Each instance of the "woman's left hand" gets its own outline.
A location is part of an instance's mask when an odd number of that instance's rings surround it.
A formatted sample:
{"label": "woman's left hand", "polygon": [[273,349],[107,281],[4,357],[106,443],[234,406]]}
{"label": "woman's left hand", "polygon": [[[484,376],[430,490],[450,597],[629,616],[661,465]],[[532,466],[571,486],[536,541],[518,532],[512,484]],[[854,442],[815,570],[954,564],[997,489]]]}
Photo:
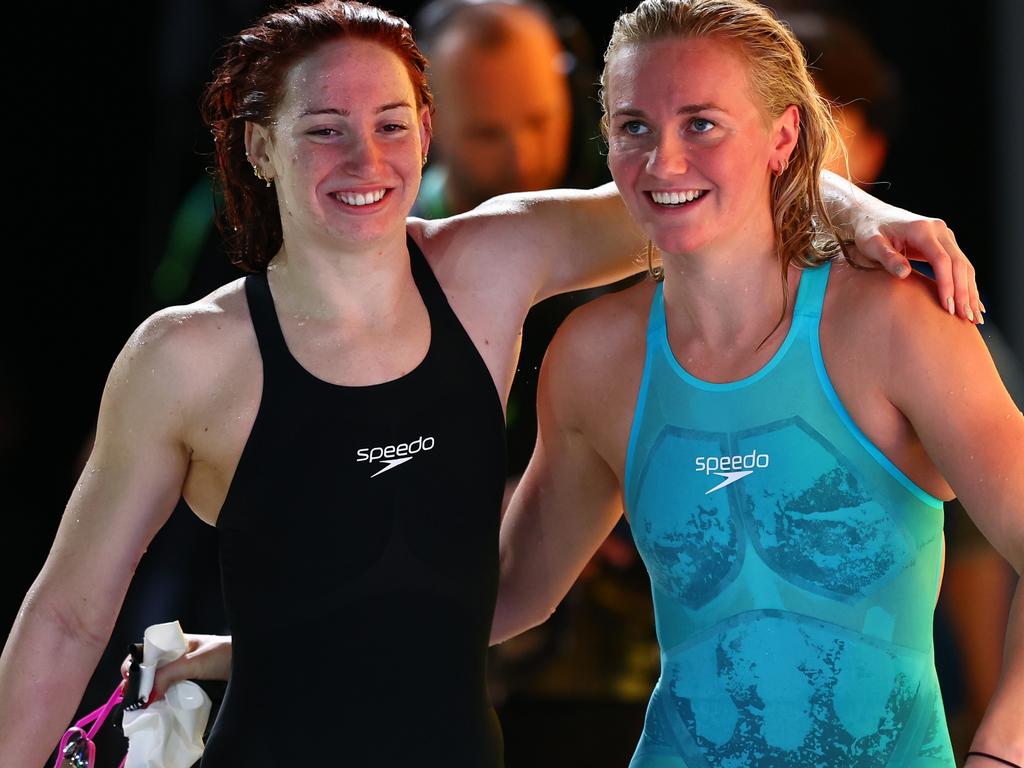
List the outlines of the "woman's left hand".
{"label": "woman's left hand", "polygon": [[853,224],[855,242],[858,250],[865,258],[879,264],[894,276],[902,278],[910,274],[909,260],[925,261],[931,266],[936,281],[940,304],[949,312],[977,324],[983,324],[984,306],[980,303],[974,268],[958,245],[951,229],[940,219],[924,217],[876,200],[871,212],[858,216]]}

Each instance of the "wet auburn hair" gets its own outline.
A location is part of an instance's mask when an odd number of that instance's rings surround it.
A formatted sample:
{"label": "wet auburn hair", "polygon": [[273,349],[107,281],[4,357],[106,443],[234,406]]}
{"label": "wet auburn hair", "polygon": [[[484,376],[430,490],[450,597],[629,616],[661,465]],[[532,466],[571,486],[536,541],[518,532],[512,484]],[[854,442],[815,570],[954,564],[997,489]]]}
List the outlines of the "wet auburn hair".
{"label": "wet auburn hair", "polygon": [[843,251],[821,194],[819,180],[821,170],[836,153],[845,152],[827,101],[820,96],[808,70],[804,52],[794,35],[765,8],[749,0],[645,0],[633,11],[622,14],[616,21],[604,58],[604,70],[601,76],[602,132],[608,137],[608,64],[620,48],[670,38],[713,38],[739,47],[749,69],[749,81],[753,97],[760,102],[768,120],[774,120],[793,104],[799,109],[799,136],[786,168],[771,178],[771,209],[775,232],[776,250],[781,266],[784,292],[788,295],[787,269],[790,264],[812,266],[828,261]]}
{"label": "wet auburn hair", "polygon": [[217,180],[224,197],[217,221],[232,261],[247,271],[262,271],[281,246],[282,233],[276,193],[255,176],[245,150],[245,122],[270,125],[283,96],[284,79],[290,67],[321,43],[346,38],[374,41],[395,53],[405,63],[416,97],[416,107],[433,109],[433,99],[426,77],[427,61],[415,43],[408,22],[365,3],[325,0],[312,4],[295,4],[270,13],[228,41],[222,52],[221,61],[203,95],[201,105],[202,118],[214,135]]}

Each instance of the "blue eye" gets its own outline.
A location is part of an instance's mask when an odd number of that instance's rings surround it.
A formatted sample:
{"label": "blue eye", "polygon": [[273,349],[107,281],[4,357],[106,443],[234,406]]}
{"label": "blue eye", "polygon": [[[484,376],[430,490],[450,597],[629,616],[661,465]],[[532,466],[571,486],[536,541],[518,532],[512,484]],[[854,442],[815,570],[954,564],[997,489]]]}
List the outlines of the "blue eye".
{"label": "blue eye", "polygon": [[621,124],[620,131],[628,135],[635,136],[643,135],[648,132],[648,127],[643,122],[635,120],[631,120]]}
{"label": "blue eye", "polygon": [[691,128],[698,133],[708,133],[717,125],[713,122],[703,118],[693,118],[690,124]]}

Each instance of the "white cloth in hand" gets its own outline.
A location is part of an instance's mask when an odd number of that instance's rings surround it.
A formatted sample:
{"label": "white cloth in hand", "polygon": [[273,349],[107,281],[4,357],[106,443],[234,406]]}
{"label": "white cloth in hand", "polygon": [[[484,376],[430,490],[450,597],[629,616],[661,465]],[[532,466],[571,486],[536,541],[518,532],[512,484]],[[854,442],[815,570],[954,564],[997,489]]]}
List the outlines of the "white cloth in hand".
{"label": "white cloth in hand", "polygon": [[[181,681],[169,686],[164,698],[143,709],[125,712],[123,720],[123,732],[130,742],[124,768],[190,768],[201,756],[204,748],[203,737],[212,704],[205,691],[191,681]],[[156,669],[184,655],[187,647],[180,625],[176,621],[149,627],[144,634],[144,643],[140,697],[147,699],[152,689]]]}

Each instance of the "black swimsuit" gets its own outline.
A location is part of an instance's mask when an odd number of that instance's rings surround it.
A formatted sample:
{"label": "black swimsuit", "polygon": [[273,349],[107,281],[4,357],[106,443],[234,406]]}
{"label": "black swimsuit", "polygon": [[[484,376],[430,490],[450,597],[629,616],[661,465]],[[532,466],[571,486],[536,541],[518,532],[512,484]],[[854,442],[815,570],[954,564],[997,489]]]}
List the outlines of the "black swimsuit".
{"label": "black swimsuit", "polygon": [[223,589],[233,640],[231,680],[202,762],[203,768],[324,765],[493,768],[502,764],[501,733],[485,687],[486,654],[497,589],[499,520],[505,468],[504,421],[494,382],[416,244],[409,238],[412,273],[431,320],[431,343],[422,363],[401,379],[365,387],[332,386],[304,370],[286,348],[265,274],[248,276],[244,286],[263,362],[263,392],[259,410],[218,520]]}

